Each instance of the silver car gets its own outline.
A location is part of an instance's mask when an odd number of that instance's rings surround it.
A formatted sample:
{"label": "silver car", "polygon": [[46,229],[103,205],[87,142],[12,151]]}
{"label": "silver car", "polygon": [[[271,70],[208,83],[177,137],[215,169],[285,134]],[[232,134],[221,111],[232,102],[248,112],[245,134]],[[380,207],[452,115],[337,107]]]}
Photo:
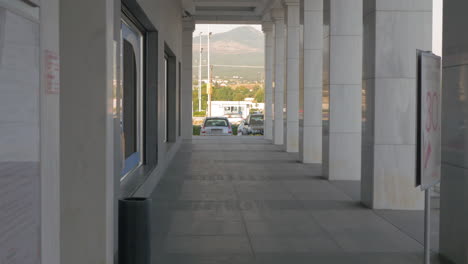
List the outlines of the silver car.
{"label": "silver car", "polygon": [[231,125],[227,117],[208,117],[204,120],[200,133],[201,136],[231,136],[232,134],[232,130]]}

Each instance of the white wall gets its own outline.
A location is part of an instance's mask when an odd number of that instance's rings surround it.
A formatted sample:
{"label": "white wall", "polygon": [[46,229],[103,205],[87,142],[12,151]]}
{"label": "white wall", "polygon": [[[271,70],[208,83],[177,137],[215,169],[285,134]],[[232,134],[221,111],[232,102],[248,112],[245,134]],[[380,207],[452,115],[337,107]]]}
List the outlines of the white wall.
{"label": "white wall", "polygon": [[416,50],[430,50],[432,46],[432,0],[419,1],[415,3],[400,2],[391,4],[385,1],[365,0],[364,32],[364,64],[363,85],[366,96],[366,103],[363,139],[363,169],[361,189],[364,204],[372,208],[400,210],[423,209],[424,203],[424,196],[420,189],[414,187],[416,142],[415,134],[416,114]]}
{"label": "white wall", "polygon": [[[178,137],[178,127],[179,123],[177,120],[177,141],[173,143],[164,142],[163,136],[165,132],[165,120],[166,116],[165,111],[165,105],[164,68],[164,44],[166,43],[177,58],[177,71],[179,70],[178,63],[182,61],[182,7],[180,1],[166,0],[137,0],[158,31],[159,43],[158,84],[158,135],[158,164],[155,170],[140,187],[135,194],[135,196],[149,196],[159,181],[168,165],[177,151],[182,139],[181,137]],[[178,77],[176,87],[179,89]]]}
{"label": "white wall", "polygon": [[40,66],[39,9],[16,0],[10,1],[0,0],[0,209],[0,263],[15,263],[34,264],[40,262],[40,257],[37,253],[40,249],[40,219],[41,215],[40,206],[40,95]]}
{"label": "white wall", "polygon": [[[119,196],[120,156],[114,154],[120,151],[119,143],[120,128],[115,122],[118,118],[112,108],[114,100],[113,93],[116,75],[113,67],[120,64],[114,60],[114,55],[118,49],[120,26],[120,0],[108,0],[97,3],[93,1],[71,1],[65,0],[60,3],[61,9],[60,34],[62,66],[61,73],[62,80],[61,91],[61,213],[61,263],[111,263],[115,260],[117,215],[116,200]],[[141,0],[139,4],[158,31],[158,164],[155,170],[142,181],[134,196],[149,196],[178,148],[181,139],[177,138],[176,142],[167,143],[163,142],[166,120],[164,74],[164,48],[166,44],[177,58],[176,70],[181,59],[182,30],[181,7],[179,1],[165,0]],[[175,87],[179,88],[178,79]]]}
{"label": "white wall", "polygon": [[[41,253],[42,263],[55,264],[60,264],[60,165],[59,161],[60,153],[59,146],[60,148],[60,115],[59,113],[60,95],[41,92],[41,189],[42,217],[41,221],[42,227],[41,231],[42,248]],[[59,0],[41,0],[40,12],[41,12],[40,32],[41,50],[41,65],[45,65],[47,60],[45,51],[51,52],[59,55]],[[41,71],[41,91],[47,90],[47,70],[43,68]]]}

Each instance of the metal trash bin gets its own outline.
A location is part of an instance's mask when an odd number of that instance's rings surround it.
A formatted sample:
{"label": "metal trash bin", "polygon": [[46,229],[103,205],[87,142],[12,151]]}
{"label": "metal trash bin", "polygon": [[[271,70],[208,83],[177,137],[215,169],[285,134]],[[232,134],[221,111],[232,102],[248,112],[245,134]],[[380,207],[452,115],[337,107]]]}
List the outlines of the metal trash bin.
{"label": "metal trash bin", "polygon": [[119,264],[151,264],[151,210],[150,212],[151,199],[147,198],[133,197],[129,198],[119,199],[119,225],[118,223],[119,241]]}

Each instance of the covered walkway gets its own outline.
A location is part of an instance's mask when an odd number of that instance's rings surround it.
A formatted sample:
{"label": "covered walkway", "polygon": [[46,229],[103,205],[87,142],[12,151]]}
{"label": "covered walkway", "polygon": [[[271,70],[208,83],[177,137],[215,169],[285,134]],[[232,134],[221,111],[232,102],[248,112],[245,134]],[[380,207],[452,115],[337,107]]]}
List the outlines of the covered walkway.
{"label": "covered walkway", "polygon": [[322,178],[320,166],[298,163],[297,154],[288,153],[260,137],[201,137],[183,142],[171,165],[153,193],[153,263],[198,264],[294,263],[318,263],[322,264],[335,263],[400,263],[422,263],[422,211],[376,211],[364,208],[359,202],[359,182],[329,181]]}

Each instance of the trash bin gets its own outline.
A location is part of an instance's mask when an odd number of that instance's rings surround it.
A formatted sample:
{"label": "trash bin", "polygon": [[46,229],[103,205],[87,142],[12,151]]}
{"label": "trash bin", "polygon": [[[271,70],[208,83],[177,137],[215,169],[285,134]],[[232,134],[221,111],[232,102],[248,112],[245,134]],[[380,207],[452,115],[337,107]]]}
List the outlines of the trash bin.
{"label": "trash bin", "polygon": [[150,211],[151,199],[147,198],[132,197],[132,198],[119,199],[119,222],[118,226],[119,238],[119,264],[151,264],[151,213]]}

